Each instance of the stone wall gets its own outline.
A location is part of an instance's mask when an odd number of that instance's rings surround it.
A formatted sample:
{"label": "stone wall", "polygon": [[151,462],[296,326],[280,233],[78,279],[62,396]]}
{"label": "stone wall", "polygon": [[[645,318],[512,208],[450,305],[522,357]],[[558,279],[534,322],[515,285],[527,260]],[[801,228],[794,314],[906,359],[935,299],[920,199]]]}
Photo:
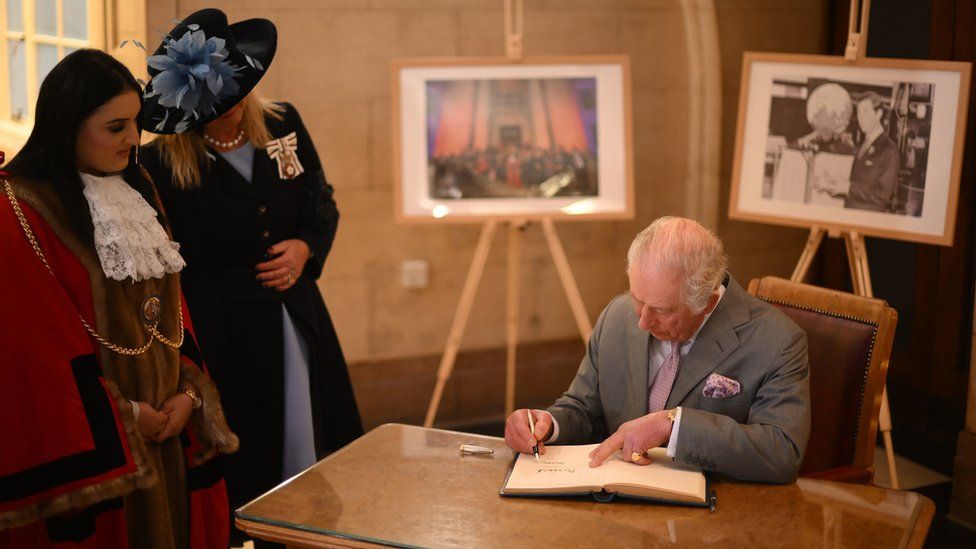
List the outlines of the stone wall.
{"label": "stone wall", "polygon": [[[442,351],[479,232],[479,225],[403,226],[394,224],[391,149],[391,60],[398,57],[504,55],[502,0],[209,0],[151,1],[146,19],[151,43],[157,29],[169,29],[171,20],[210,5],[225,10],[232,21],[253,17],[269,17],[279,28],[278,56],[259,89],[266,97],[290,101],[298,108],[318,149],[342,213],[338,236],[320,283],[352,370],[361,404],[396,393],[369,365],[382,363],[390,378],[396,378],[399,358],[416,370],[416,357],[425,357],[431,385],[436,356]],[[579,222],[556,224],[592,322],[612,296],[625,290],[624,257],[632,235],[659,215],[686,215],[689,81],[684,11],[712,4],[690,0],[530,0],[525,3],[525,55],[628,54],[632,66],[636,220],[627,222]],[[742,50],[820,52],[824,46],[825,1],[721,0],[715,2],[722,77],[721,168],[718,233],[726,240],[733,273],[744,285],[750,278],[767,274],[788,276],[801,248],[805,231],[726,221],[728,187]],[[570,341],[578,333],[539,226],[532,226],[523,239],[522,289],[520,335],[523,342]],[[477,295],[462,350],[492,349],[504,346],[505,231],[499,231]],[[407,291],[399,285],[399,265],[406,259],[426,259],[430,265],[430,287]],[[493,392],[498,378],[485,374]],[[360,377],[357,367],[372,372]]]}

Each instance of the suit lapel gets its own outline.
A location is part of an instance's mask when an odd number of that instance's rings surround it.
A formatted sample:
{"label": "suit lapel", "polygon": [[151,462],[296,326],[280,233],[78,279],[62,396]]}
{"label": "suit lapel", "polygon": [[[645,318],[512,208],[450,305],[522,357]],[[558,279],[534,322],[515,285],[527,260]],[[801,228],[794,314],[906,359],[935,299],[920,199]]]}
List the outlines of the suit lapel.
{"label": "suit lapel", "polygon": [[279,180],[277,167],[274,162],[268,155],[266,149],[262,148],[255,148],[254,157],[252,167],[252,181],[256,182],[259,188],[262,192],[267,193]]}
{"label": "suit lapel", "polygon": [[682,403],[690,392],[741,345],[735,328],[748,321],[748,308],[743,299],[744,290],[729,276],[726,293],[700,332],[687,356],[682,360],[667,403],[667,409]]}
{"label": "suit lapel", "polygon": [[629,386],[628,402],[631,409],[628,417],[638,417],[647,414],[648,388],[648,372],[650,345],[650,333],[639,328],[636,314],[628,322],[628,363],[630,367],[630,378],[633,382]]}

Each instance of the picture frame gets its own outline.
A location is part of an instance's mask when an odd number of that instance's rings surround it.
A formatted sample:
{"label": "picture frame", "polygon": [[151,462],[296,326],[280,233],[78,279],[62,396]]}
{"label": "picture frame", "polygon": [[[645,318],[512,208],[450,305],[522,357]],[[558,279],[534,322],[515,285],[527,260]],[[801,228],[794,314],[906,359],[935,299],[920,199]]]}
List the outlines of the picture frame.
{"label": "picture frame", "polygon": [[394,212],[397,223],[468,223],[489,220],[520,220],[550,217],[560,220],[629,219],[634,217],[630,69],[628,56],[531,57],[514,62],[506,58],[426,58],[396,59],[392,64],[392,104]]}
{"label": "picture frame", "polygon": [[744,52],[729,210],[729,218],[798,227],[819,227],[832,232],[858,232],[863,235],[934,244],[952,246],[958,196],[970,86],[971,64],[964,62],[871,58],[850,62],[839,56],[829,56]]}

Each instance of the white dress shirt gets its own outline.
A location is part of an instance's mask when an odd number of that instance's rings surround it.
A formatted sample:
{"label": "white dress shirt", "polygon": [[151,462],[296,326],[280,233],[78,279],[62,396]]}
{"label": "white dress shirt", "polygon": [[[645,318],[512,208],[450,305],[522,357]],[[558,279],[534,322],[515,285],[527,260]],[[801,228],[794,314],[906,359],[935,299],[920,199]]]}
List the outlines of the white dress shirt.
{"label": "white dress shirt", "polygon": [[858,158],[864,156],[872,145],[883,132],[885,128],[879,126],[871,132],[866,134],[864,140],[858,150],[857,155]]}

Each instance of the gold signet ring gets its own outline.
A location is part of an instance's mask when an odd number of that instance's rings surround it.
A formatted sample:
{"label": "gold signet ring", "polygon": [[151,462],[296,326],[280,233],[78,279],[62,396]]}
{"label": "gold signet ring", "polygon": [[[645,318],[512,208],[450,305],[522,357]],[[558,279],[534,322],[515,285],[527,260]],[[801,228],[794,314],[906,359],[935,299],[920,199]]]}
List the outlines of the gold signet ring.
{"label": "gold signet ring", "polygon": [[642,458],[643,457],[645,457],[644,454],[636,452],[632,452],[631,456],[631,460],[632,462],[636,462]]}

